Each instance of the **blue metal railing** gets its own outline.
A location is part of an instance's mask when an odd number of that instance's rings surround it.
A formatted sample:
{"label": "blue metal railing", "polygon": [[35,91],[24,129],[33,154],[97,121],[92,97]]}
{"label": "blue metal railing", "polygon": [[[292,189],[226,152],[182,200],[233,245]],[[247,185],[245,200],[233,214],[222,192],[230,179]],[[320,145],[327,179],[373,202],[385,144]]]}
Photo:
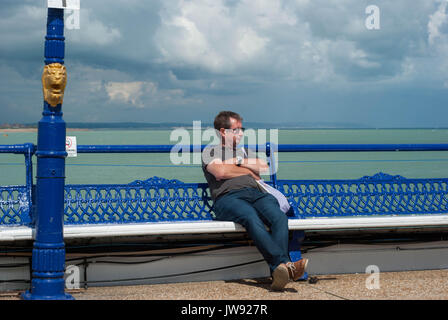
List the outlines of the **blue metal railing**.
{"label": "blue metal railing", "polygon": [[[274,152],[370,152],[393,151],[448,151],[448,144],[312,144],[272,144],[268,143],[265,145],[245,145],[245,148],[253,150],[256,152],[265,152],[269,159],[274,163]],[[207,145],[107,145],[79,145],[77,151],[79,153],[158,153],[183,152],[201,152]],[[0,145],[0,153],[21,154],[25,155],[26,179],[26,183],[27,189],[31,190],[32,182],[32,156],[36,153],[37,146],[30,143],[25,144],[7,145]],[[271,178],[275,185],[276,176],[274,169]]]}
{"label": "blue metal railing", "polygon": [[[274,150],[276,152],[359,152],[382,151],[448,151],[448,144],[311,144],[268,144],[264,145],[245,145],[245,147],[257,152]],[[208,145],[119,145],[78,145],[78,153],[168,153],[174,150],[193,152],[201,151]]]}
{"label": "blue metal railing", "polygon": [[[268,157],[273,157],[275,152],[371,152],[394,151],[448,151],[448,144],[312,144],[272,144],[268,143],[265,145],[245,145],[245,148],[250,149],[256,152],[265,152]],[[200,152],[208,145],[109,145],[79,145],[77,151],[79,153],[160,153],[181,152]],[[5,145],[0,145],[0,153],[21,154],[25,155],[25,161],[27,182],[27,186],[32,186],[32,164],[31,157],[36,153],[37,146],[30,143],[25,144]]]}
{"label": "blue metal railing", "polygon": [[[278,185],[275,167],[275,152],[365,152],[388,151],[448,151],[448,144],[317,144],[313,145],[301,144],[281,144],[277,145],[268,143],[264,145],[245,145],[245,148],[258,152],[264,152],[267,156],[271,171],[271,184],[277,187],[283,188],[285,193],[297,187],[296,181],[283,181]],[[0,145],[0,153],[23,154],[25,158],[26,178],[26,186],[6,186],[0,187],[0,199],[1,203],[0,218],[0,224],[7,225],[33,225],[33,217],[34,191],[32,157],[36,151],[36,145],[29,143],[19,145]],[[78,145],[77,153],[95,154],[93,153],[143,153],[200,152],[208,145]],[[323,183],[324,181],[313,181],[299,181],[302,187],[306,186],[309,194],[316,194],[318,188],[311,184]],[[444,188],[444,180],[442,185],[438,182],[437,189]],[[310,206],[309,202],[302,203],[305,208]],[[329,183],[328,188],[332,190],[333,186]],[[421,192],[427,193],[431,191],[426,189]],[[108,201],[106,197],[100,201]],[[69,186],[74,190],[75,186]],[[73,197],[69,201],[74,202]],[[424,179],[418,183],[422,183]]]}
{"label": "blue metal railing", "polygon": [[[275,150],[275,152],[348,152],[387,151],[448,151],[448,144],[277,144],[268,144],[266,145],[244,145],[247,148],[258,151],[264,151],[270,149]],[[78,153],[170,153],[173,149],[188,151],[192,152],[197,151],[201,151],[208,145],[114,145],[78,145]],[[0,145],[0,153],[9,153],[22,154],[30,152],[34,154],[37,148],[35,144],[29,143],[24,144],[6,145]]]}
{"label": "blue metal railing", "polygon": [[[13,224],[20,224],[24,225],[33,224],[32,215],[34,202],[33,181],[33,168],[32,157],[35,153],[37,149],[37,146],[31,143],[24,143],[26,144],[6,145],[0,145],[0,153],[23,154],[25,158],[25,175],[26,179],[25,186],[9,186],[11,187],[0,186],[0,201],[4,202],[4,194],[7,194],[6,199],[10,200],[6,204],[10,209],[13,214],[4,213],[0,218],[0,224],[12,225]],[[2,202],[2,207],[0,213],[4,212]]]}
{"label": "blue metal railing", "polygon": [[[274,167],[275,163],[275,152],[373,152],[396,151],[448,151],[448,144],[312,144],[273,144],[268,142],[264,145],[245,145],[245,149],[250,149],[256,152],[265,152],[270,166],[270,176],[272,184],[277,187],[277,168]],[[82,145],[78,146],[78,153],[169,153],[174,151],[181,152],[200,152],[208,145],[115,145]]]}

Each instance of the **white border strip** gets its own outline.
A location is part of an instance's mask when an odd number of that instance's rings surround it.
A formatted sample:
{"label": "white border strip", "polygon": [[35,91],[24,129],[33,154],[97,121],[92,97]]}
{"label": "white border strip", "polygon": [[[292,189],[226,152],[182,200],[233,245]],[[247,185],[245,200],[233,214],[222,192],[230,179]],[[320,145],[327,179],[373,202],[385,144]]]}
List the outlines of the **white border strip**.
{"label": "white border strip", "polygon": [[[132,236],[169,235],[194,234],[211,234],[222,233],[243,232],[246,230],[240,225],[232,222],[220,221],[198,221],[193,222],[152,223],[132,224],[71,225],[64,227],[64,238],[66,239]],[[432,216],[382,217],[363,217],[329,218],[289,219],[289,230],[303,230],[307,231],[318,230],[357,229],[382,228],[415,227],[440,227],[444,226],[448,227],[448,215],[430,215]],[[35,230],[29,227],[2,227],[0,230],[0,241],[32,240],[34,237]]]}

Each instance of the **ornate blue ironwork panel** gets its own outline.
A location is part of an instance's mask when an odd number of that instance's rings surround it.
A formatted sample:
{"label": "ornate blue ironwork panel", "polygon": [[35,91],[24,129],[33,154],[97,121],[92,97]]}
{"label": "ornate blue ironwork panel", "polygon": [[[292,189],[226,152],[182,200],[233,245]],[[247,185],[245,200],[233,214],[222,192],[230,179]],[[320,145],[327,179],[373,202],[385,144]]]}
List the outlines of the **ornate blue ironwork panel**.
{"label": "ornate blue ironwork panel", "polygon": [[[401,176],[393,176],[382,173],[353,180],[277,180],[277,188],[285,194],[293,207],[296,218],[388,215],[439,214],[448,213],[448,179],[408,179]],[[211,197],[206,183],[185,183],[178,180],[169,180],[157,177],[146,180],[137,180],[128,184],[112,185],[103,184],[89,185],[65,185],[64,224],[130,223],[211,220],[213,216]],[[31,220],[29,192],[25,186],[0,187],[0,225],[31,225]]]}
{"label": "ornate blue ironwork panel", "polygon": [[28,225],[31,221],[30,204],[29,191],[26,186],[7,186],[3,187],[0,187],[0,225],[12,226],[13,225]]}
{"label": "ornate blue ironwork panel", "polygon": [[65,190],[65,213],[64,224],[124,223],[206,220],[212,219],[211,212],[212,201],[206,183],[186,183],[176,180],[168,180],[156,177],[144,181],[138,180],[126,185],[66,185]]}
{"label": "ornate blue ironwork panel", "polygon": [[358,180],[277,180],[277,186],[287,197],[294,209],[296,218],[319,217],[355,216],[422,214],[439,214],[448,212],[448,206],[447,191],[448,179],[409,179],[399,176],[392,176],[381,172],[373,176],[366,176]]}

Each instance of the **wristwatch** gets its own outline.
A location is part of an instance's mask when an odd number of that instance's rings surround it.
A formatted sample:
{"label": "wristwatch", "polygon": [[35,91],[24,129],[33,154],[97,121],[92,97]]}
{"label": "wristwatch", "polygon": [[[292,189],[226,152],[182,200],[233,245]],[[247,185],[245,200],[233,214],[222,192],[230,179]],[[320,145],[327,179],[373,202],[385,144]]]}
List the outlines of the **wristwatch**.
{"label": "wristwatch", "polygon": [[237,166],[241,166],[243,159],[241,156],[236,156],[236,164]]}

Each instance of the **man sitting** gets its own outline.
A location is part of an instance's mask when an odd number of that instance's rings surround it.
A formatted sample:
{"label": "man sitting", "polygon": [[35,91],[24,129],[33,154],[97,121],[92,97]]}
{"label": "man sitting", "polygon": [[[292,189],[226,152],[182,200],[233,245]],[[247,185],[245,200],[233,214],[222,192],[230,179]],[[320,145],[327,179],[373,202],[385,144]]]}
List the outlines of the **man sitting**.
{"label": "man sitting", "polygon": [[[264,160],[256,158],[249,158],[242,149],[237,147],[243,135],[242,118],[236,113],[229,111],[223,111],[218,114],[214,121],[214,127],[221,139],[221,144],[214,146],[207,146],[202,152],[202,168],[209,187],[214,204],[213,209],[217,220],[232,221],[240,224],[244,227],[269,266],[273,281],[271,286],[273,290],[282,290],[289,281],[295,281],[303,275],[307,267],[308,259],[304,259],[291,263],[288,251],[288,244],[289,234],[287,217],[280,208],[276,198],[262,189],[257,182],[260,178],[260,174],[266,172],[269,168]],[[269,227],[269,232],[265,227]]]}

